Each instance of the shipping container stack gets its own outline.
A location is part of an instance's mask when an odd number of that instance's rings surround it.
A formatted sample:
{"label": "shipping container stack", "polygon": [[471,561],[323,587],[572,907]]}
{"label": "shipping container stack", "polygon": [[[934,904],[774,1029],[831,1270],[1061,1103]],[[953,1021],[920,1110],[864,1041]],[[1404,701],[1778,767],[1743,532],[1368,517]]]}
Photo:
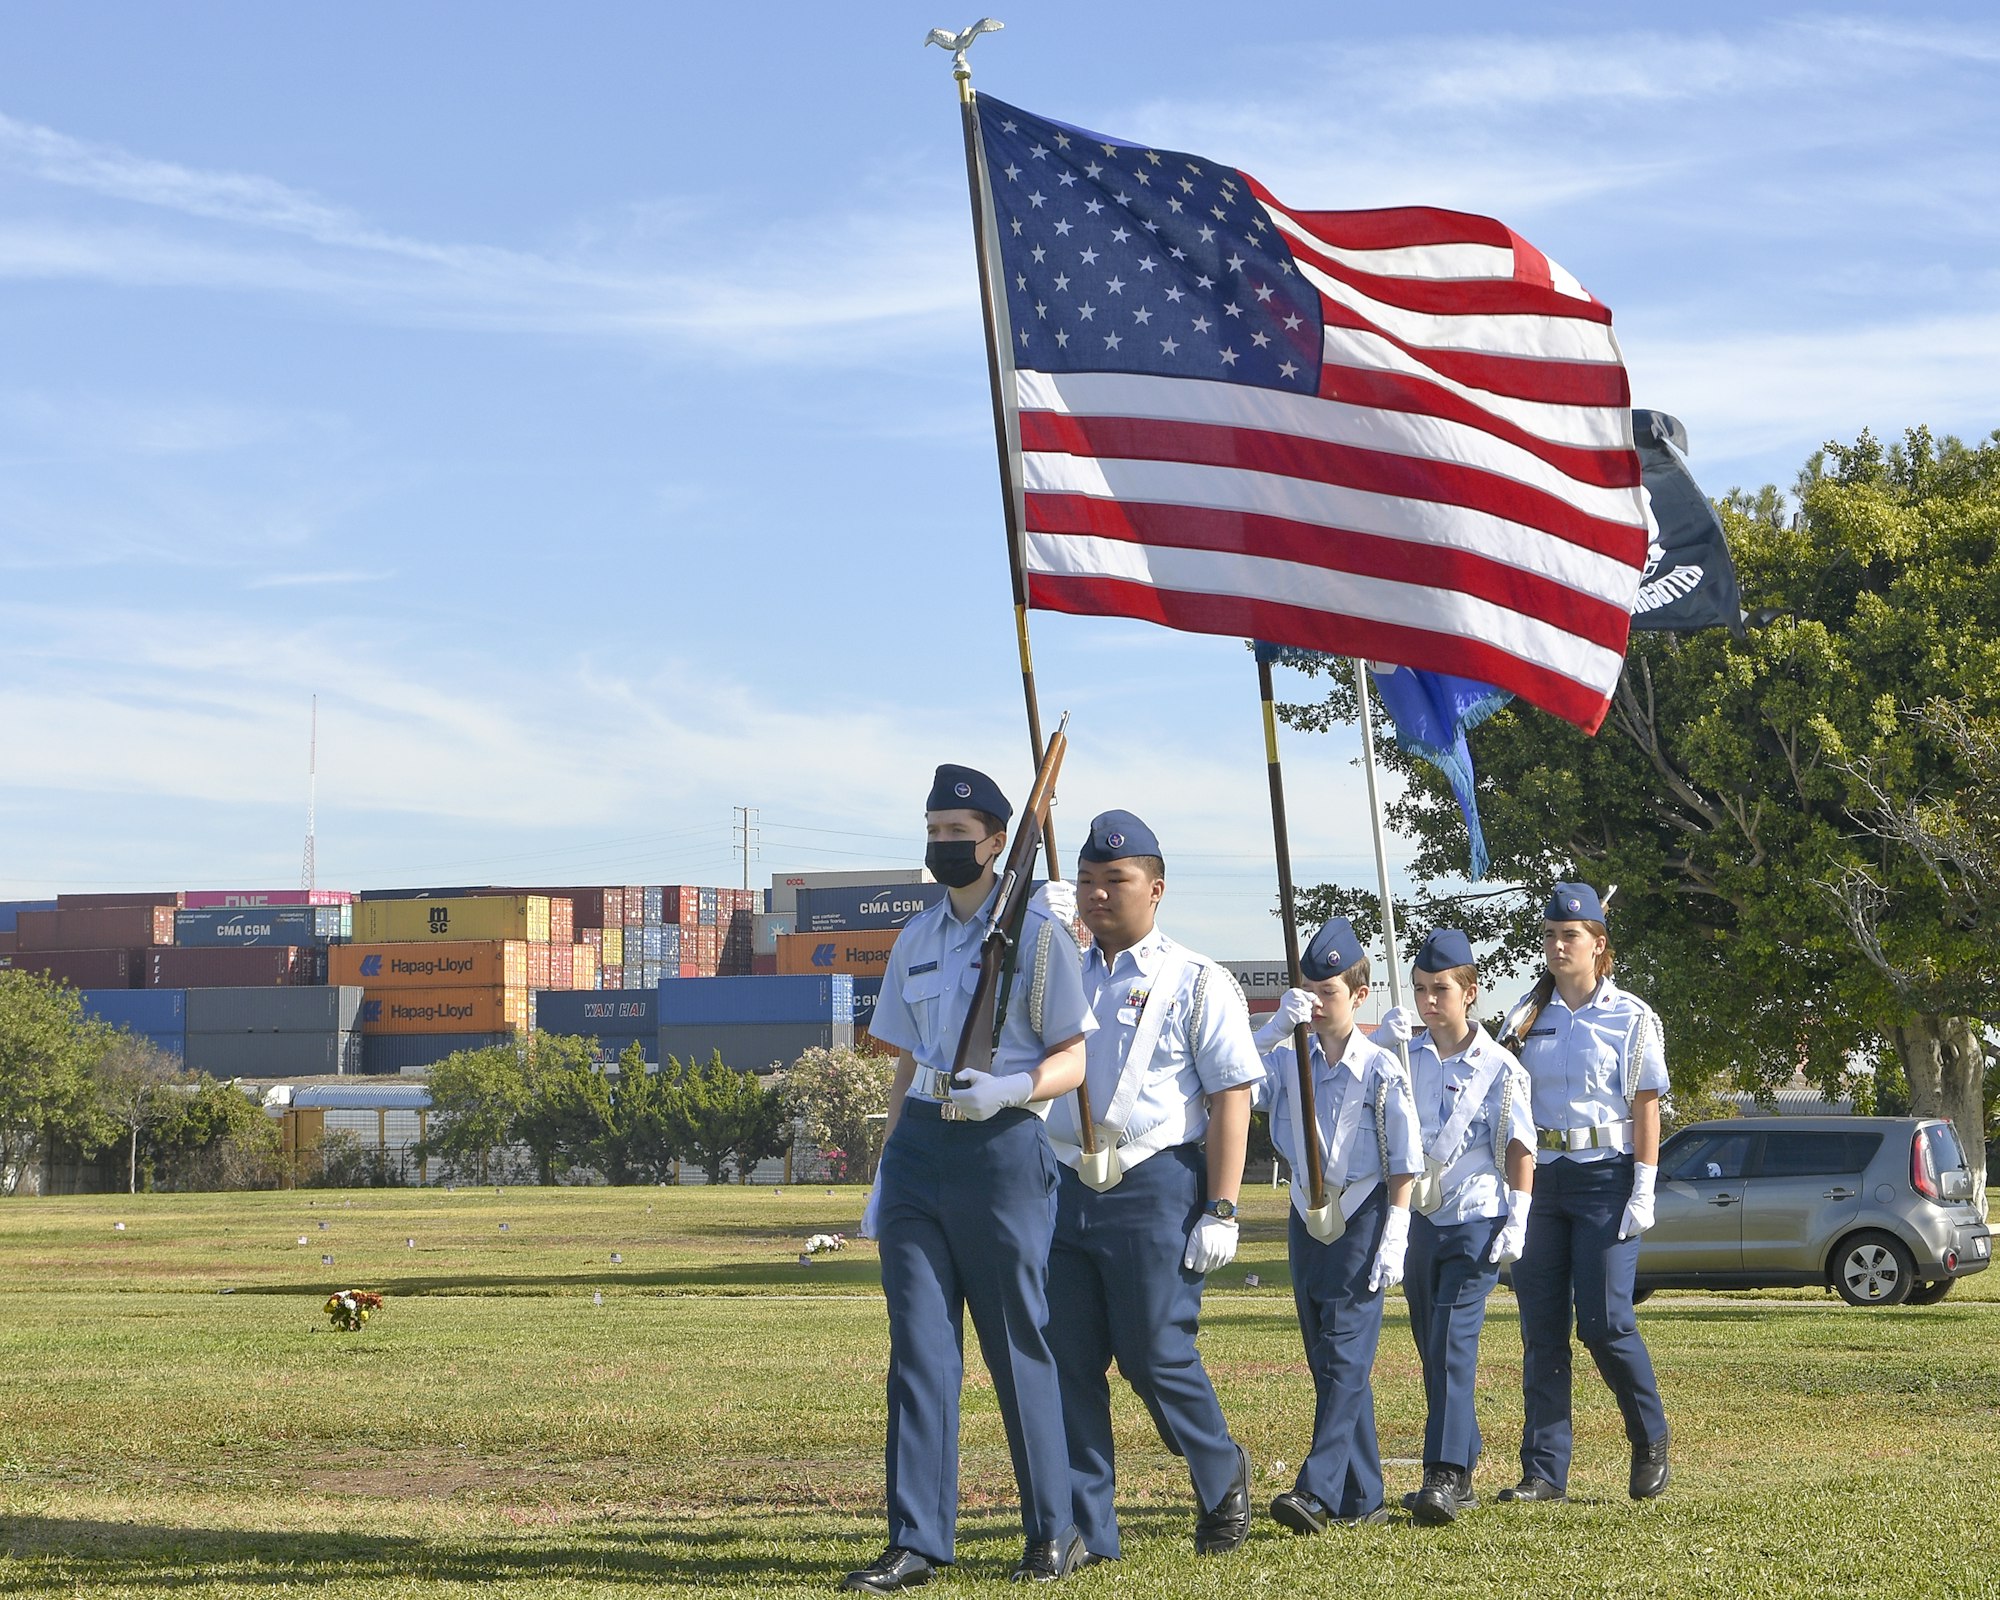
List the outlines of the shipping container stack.
{"label": "shipping container stack", "polygon": [[354,1074],[362,1069],[362,1040],[358,1027],[363,1007],[363,991],[356,986],[193,987],[185,991],[186,1034],[185,1059],[187,1066],[221,1078],[260,1078]]}

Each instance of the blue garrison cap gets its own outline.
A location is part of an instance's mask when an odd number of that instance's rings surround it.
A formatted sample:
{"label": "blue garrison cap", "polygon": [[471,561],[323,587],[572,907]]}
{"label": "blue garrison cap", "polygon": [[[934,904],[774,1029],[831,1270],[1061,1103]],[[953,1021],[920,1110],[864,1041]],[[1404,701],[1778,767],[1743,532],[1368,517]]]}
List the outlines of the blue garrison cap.
{"label": "blue garrison cap", "polygon": [[1423,942],[1414,959],[1415,969],[1426,972],[1441,972],[1460,967],[1477,965],[1468,937],[1461,930],[1447,928],[1433,931]]}
{"label": "blue garrison cap", "polygon": [[1348,919],[1337,917],[1325,924],[1313,938],[1301,958],[1301,972],[1308,981],[1321,981],[1343,973],[1364,959],[1365,952]]}
{"label": "blue garrison cap", "polygon": [[1605,913],[1597,892],[1586,883],[1557,882],[1544,912],[1544,919],[1558,921],[1575,920],[1605,922]]}
{"label": "blue garrison cap", "polygon": [[1079,851],[1080,861],[1104,863],[1135,857],[1164,857],[1154,833],[1142,820],[1128,810],[1110,810],[1092,819],[1088,836]]}
{"label": "blue garrison cap", "polygon": [[937,768],[925,807],[927,811],[962,809],[973,809],[989,813],[1004,822],[1011,817],[1012,807],[993,780],[973,768],[952,764],[941,764]]}

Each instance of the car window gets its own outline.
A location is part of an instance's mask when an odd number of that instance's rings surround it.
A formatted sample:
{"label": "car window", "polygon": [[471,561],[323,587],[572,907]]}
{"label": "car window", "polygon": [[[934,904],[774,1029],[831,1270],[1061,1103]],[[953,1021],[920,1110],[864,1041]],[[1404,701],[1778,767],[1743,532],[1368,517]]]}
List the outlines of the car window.
{"label": "car window", "polygon": [[1942,1174],[1957,1169],[1965,1164],[1954,1128],[1949,1123],[1937,1122],[1924,1128],[1923,1135],[1928,1145],[1937,1173]]}
{"label": "car window", "polygon": [[1680,1181],[1740,1178],[1744,1172],[1753,1136],[1751,1132],[1717,1131],[1693,1136],[1672,1152],[1665,1175],[1669,1180]]}
{"label": "car window", "polygon": [[1866,1168],[1880,1144],[1880,1134],[1853,1132],[1790,1132],[1774,1130],[1768,1133],[1757,1173],[1759,1177],[1817,1176],[1857,1174]]}

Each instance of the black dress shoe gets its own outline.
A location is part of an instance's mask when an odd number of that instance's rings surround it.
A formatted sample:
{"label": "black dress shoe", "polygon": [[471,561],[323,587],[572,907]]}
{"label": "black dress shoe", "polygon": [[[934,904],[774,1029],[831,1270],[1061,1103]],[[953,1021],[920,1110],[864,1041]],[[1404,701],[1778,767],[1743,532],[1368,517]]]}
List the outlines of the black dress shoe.
{"label": "black dress shoe", "polygon": [[1316,1497],[1302,1490],[1294,1490],[1275,1496],[1270,1508],[1273,1519],[1297,1535],[1321,1533],[1333,1519],[1331,1510]]}
{"label": "black dress shoe", "polygon": [[1534,1502],[1567,1500],[1565,1491],[1547,1480],[1537,1477],[1524,1477],[1522,1481],[1513,1487],[1501,1489],[1496,1498],[1503,1502]]}
{"label": "black dress shoe", "polygon": [[1435,1466],[1426,1469],[1422,1488],[1404,1499],[1417,1524],[1430,1526],[1451,1524],[1461,1512],[1477,1507],[1477,1498],[1470,1488],[1470,1473],[1454,1466]]}
{"label": "black dress shoe", "polygon": [[1064,1538],[1056,1540],[1028,1540],[1022,1558],[1009,1575],[1010,1582],[1053,1582],[1078,1570],[1088,1552],[1079,1533],[1072,1529]]}
{"label": "black dress shoe", "polygon": [[930,1561],[915,1551],[891,1545],[869,1566],[849,1572],[840,1584],[841,1590],[886,1595],[927,1584],[935,1574]]}
{"label": "black dress shoe", "polygon": [[1664,1438],[1653,1443],[1633,1446],[1629,1485],[1629,1496],[1635,1500],[1651,1499],[1663,1493],[1669,1482],[1668,1441]]}
{"label": "black dress shoe", "polygon": [[1194,1533],[1194,1547],[1199,1556],[1226,1553],[1238,1548],[1247,1540],[1250,1523],[1249,1493],[1251,1464],[1248,1450],[1238,1443],[1239,1463],[1237,1475],[1220,1502],[1199,1516]]}
{"label": "black dress shoe", "polygon": [[1390,1514],[1386,1505],[1379,1505],[1369,1511],[1350,1516],[1332,1518],[1334,1525],[1345,1527],[1357,1527],[1382,1523],[1387,1521]]}

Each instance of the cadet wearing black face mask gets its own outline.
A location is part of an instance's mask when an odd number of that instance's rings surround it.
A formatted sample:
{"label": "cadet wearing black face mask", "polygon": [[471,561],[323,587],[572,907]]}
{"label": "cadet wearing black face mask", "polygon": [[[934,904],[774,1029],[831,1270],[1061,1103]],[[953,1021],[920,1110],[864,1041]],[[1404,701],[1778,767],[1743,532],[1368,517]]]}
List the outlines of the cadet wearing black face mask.
{"label": "cadet wearing black face mask", "polygon": [[891,1338],[888,1390],[888,1548],[869,1566],[847,1574],[843,1588],[882,1595],[923,1584],[954,1557],[962,1316],[969,1309],[1001,1409],[1021,1498],[1026,1547],[1015,1580],[1052,1580],[1068,1573],[1086,1553],[1071,1523],[1070,1481],[1058,1379],[1045,1336],[1047,1262],[1054,1222],[1057,1167],[1044,1127],[1049,1101],[1074,1089],[1085,1074],[1084,1035],[1096,1026],[1081,981],[1081,955],[1067,925],[1049,914],[1045,895],[1030,902],[1017,945],[1020,963],[989,1073],[968,1069],[953,1082],[951,1068],[979,976],[981,944],[999,887],[994,869],[1004,853],[1011,806],[990,779],[968,767],[939,766],[926,807],[926,864],[949,894],[907,922],[891,951],[870,1033],[900,1050],[889,1112],[889,1136],[860,1231],[879,1240]]}

